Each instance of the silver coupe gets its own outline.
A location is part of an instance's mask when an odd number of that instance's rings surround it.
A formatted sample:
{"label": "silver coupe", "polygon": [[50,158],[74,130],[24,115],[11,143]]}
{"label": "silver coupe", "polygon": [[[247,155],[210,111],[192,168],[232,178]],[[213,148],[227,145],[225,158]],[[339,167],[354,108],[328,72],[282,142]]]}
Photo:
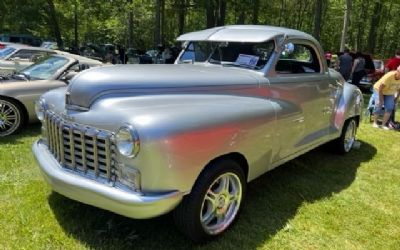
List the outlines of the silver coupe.
{"label": "silver coupe", "polygon": [[37,115],[43,124],[43,136],[33,146],[33,151],[45,179],[55,191],[73,199],[129,217],[138,219],[154,217],[172,211],[178,228],[191,239],[198,242],[212,238],[226,231],[236,219],[245,200],[246,184],[268,171],[322,144],[331,142],[339,153],[347,153],[352,149],[362,110],[362,95],[358,88],[346,83],[339,73],[327,67],[321,47],[313,37],[297,30],[268,26],[225,26],[184,34],[177,39],[185,45],[174,65],[126,65],[98,68],[83,72],[73,79],[68,87],[56,89],[43,95],[37,103]]}

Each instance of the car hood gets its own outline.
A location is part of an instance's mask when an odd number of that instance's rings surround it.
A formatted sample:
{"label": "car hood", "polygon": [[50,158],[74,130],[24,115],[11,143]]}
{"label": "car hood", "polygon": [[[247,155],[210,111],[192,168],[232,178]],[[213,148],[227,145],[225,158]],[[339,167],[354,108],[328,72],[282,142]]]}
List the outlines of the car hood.
{"label": "car hood", "polygon": [[240,68],[217,65],[174,64],[176,65],[122,65],[90,69],[81,73],[74,78],[68,86],[66,103],[70,106],[85,108],[89,108],[92,103],[101,96],[108,95],[119,95],[124,96],[141,95],[183,92],[193,93],[197,91],[205,92],[209,92],[215,89],[236,89],[252,87],[258,87],[261,78],[260,74],[254,71]]}

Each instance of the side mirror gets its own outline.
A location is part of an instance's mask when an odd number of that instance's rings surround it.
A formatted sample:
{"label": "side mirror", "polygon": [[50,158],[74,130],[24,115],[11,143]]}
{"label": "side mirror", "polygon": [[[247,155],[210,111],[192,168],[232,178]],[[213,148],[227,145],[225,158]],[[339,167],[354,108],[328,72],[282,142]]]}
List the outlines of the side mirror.
{"label": "side mirror", "polygon": [[67,83],[74,77],[78,74],[78,72],[72,71],[69,72],[63,75],[60,79],[60,80],[65,82]]}

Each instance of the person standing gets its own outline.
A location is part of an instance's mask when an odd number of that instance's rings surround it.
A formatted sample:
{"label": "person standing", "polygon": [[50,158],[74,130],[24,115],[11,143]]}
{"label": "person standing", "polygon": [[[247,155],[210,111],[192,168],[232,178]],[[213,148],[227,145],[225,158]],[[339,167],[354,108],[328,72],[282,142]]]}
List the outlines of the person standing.
{"label": "person standing", "polygon": [[352,63],[353,59],[349,53],[349,49],[345,49],[343,54],[339,56],[337,65],[338,69],[338,70],[345,80],[347,81],[350,77],[352,67]]}
{"label": "person standing", "polygon": [[[399,65],[400,67],[400,50],[396,50],[395,55],[394,57],[390,58],[385,66],[385,73],[389,72],[390,71],[396,70]],[[395,122],[395,110],[393,110],[391,115],[389,121]]]}
{"label": "person standing", "polygon": [[395,107],[395,104],[400,94],[400,67],[399,65],[395,71],[391,71],[387,73],[380,79],[374,84],[375,109],[374,112],[374,120],[373,127],[379,127],[378,123],[377,123],[379,111],[384,107],[384,114],[382,122],[382,128],[386,130],[391,129],[387,125],[391,114]]}
{"label": "person standing", "polygon": [[125,61],[126,57],[125,49],[122,45],[118,45],[118,51],[119,59],[121,64],[126,64],[126,59]]}
{"label": "person standing", "polygon": [[365,66],[366,63],[365,60],[362,55],[361,52],[357,52],[356,54],[356,58],[354,61],[354,63],[351,72],[352,78],[352,82],[350,82],[354,85],[359,85],[360,82],[362,78],[366,75]]}
{"label": "person standing", "polygon": [[395,55],[394,57],[390,58],[385,66],[385,72],[387,72],[391,71],[396,70],[399,65],[400,67],[400,50],[396,50]]}
{"label": "person standing", "polygon": [[332,53],[328,50],[327,52],[326,50],[325,57],[328,67],[330,67],[332,58]]}

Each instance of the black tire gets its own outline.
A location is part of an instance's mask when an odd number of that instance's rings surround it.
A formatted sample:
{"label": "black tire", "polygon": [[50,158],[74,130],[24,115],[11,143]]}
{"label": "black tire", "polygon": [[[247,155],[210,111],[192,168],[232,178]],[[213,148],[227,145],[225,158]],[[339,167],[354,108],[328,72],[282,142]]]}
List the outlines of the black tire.
{"label": "black tire", "polygon": [[335,152],[339,154],[345,154],[351,151],[353,145],[356,140],[357,124],[356,120],[352,118],[351,118],[347,120],[346,120],[343,126],[342,130],[341,135],[338,139],[334,140],[332,146]]}
{"label": "black tire", "polygon": [[10,99],[2,98],[0,100],[0,137],[4,137],[12,134],[16,132],[23,126],[25,118],[24,115],[23,111],[20,105],[16,102]]}
{"label": "black tire", "polygon": [[[238,163],[230,159],[219,159],[209,164],[202,172],[198,178],[190,194],[186,195],[179,206],[173,211],[174,220],[177,227],[182,233],[196,243],[201,243],[214,238],[228,229],[236,220],[241,209],[246,188],[246,181],[244,172]],[[226,185],[222,182],[226,179],[228,180],[229,189],[216,190],[215,188]],[[209,216],[214,218],[208,222],[210,224],[205,225],[203,214],[209,214]],[[210,201],[210,192],[215,198],[215,203]],[[226,224],[217,221],[221,216],[223,221],[227,220]],[[229,190],[228,198],[222,191]],[[238,190],[234,189],[234,184],[239,184]],[[238,197],[238,201],[230,201],[236,199],[236,190]],[[210,208],[217,204],[216,208]],[[213,222],[217,223],[214,228]],[[227,213],[222,216],[220,213]],[[224,225],[219,228],[219,224]],[[211,213],[210,209],[214,210]]]}

